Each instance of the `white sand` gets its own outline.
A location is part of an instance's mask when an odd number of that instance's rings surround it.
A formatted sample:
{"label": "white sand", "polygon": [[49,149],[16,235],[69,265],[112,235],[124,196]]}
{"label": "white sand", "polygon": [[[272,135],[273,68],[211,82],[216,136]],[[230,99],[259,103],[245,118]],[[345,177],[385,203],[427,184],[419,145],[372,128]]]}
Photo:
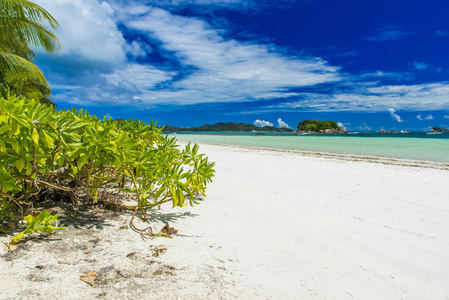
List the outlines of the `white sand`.
{"label": "white sand", "polygon": [[[5,255],[6,247],[0,247],[0,299],[16,297],[39,299],[46,298],[85,299],[98,296],[110,299],[341,299],[449,299],[449,171],[447,167],[410,163],[404,166],[397,162],[386,160],[376,163],[333,156],[306,155],[299,153],[202,144],[199,150],[216,163],[216,176],[208,191],[208,197],[201,205],[181,210],[166,207],[155,213],[154,218],[161,221],[168,219],[171,225],[190,237],[160,238],[146,242],[130,229],[117,230],[130,216],[125,216],[119,220],[109,220],[90,229],[78,230],[71,228],[47,242],[28,241],[26,249]],[[79,276],[90,271],[103,274],[98,280],[95,288],[79,280]],[[165,245],[168,251],[155,258],[152,245]],[[58,264],[57,260],[68,261],[71,265]],[[66,236],[60,241],[55,238]]]}

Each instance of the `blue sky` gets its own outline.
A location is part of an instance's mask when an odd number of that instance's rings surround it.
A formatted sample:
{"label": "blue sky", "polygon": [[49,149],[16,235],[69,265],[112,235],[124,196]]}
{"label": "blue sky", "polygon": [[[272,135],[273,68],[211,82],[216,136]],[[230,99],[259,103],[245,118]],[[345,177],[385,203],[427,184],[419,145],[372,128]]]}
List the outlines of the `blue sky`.
{"label": "blue sky", "polygon": [[351,131],[367,131],[408,129],[422,131],[434,126],[449,128],[449,3],[445,1],[371,1],[349,0],[153,0],[139,1],[117,0],[38,0],[34,1],[47,9],[59,22],[61,27],[56,33],[63,45],[63,50],[59,55],[51,57],[37,50],[36,64],[41,68],[52,86],[52,98],[60,108],[83,108],[100,117],[104,115],[124,119],[158,120],[159,124],[188,127],[227,121],[295,127],[303,119],[334,120]]}

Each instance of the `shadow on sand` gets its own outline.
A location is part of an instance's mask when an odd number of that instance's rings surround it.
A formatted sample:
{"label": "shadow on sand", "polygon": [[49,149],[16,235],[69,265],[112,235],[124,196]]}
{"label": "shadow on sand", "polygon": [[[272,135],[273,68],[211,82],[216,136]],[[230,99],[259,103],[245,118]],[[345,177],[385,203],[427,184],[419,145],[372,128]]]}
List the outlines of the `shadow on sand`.
{"label": "shadow on sand", "polygon": [[198,216],[197,214],[193,214],[190,212],[185,212],[167,213],[163,213],[156,211],[151,211],[147,212],[147,217],[150,222],[161,222],[163,223],[168,222],[172,222],[189,217],[194,217]]}

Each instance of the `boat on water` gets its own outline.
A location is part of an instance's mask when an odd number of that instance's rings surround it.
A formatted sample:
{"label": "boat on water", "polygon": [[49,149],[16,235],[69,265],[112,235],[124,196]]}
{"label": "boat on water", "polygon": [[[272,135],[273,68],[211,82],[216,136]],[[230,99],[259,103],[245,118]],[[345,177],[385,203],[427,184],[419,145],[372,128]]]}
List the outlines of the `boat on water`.
{"label": "boat on water", "polygon": [[433,135],[442,134],[442,132],[432,131],[430,132],[425,133],[428,135]]}

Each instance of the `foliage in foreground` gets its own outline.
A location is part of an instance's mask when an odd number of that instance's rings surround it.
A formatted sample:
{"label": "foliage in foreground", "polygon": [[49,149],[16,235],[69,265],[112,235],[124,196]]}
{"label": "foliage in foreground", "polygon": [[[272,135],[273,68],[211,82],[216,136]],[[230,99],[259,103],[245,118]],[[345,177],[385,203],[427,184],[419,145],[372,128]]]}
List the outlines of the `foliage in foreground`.
{"label": "foliage in foreground", "polygon": [[[58,111],[53,107],[41,104],[37,101],[12,96],[5,99],[0,97],[0,224],[17,218],[17,211],[22,217],[29,212],[42,200],[60,201],[64,199],[70,201],[76,210],[80,204],[103,204],[118,205],[110,200],[119,193],[136,195],[136,203],[124,207],[134,210],[134,216],[138,210],[145,214],[147,210],[164,203],[171,202],[173,207],[197,204],[200,194],[205,195],[206,186],[214,175],[213,164],[202,154],[198,154],[198,145],[188,145],[181,150],[174,139],[161,134],[161,129],[152,123],[148,125],[140,121],[134,120],[116,122],[106,119],[101,120],[81,110]],[[140,230],[142,234],[150,234],[144,230]]]}
{"label": "foliage in foreground", "polygon": [[36,217],[30,214],[23,218],[27,223],[27,228],[23,231],[18,234],[11,240],[10,244],[15,244],[19,242],[23,237],[29,234],[36,232],[44,232],[49,235],[56,230],[61,230],[67,227],[59,227],[51,225],[56,222],[58,218],[58,214],[51,216],[47,210],[44,210]]}

